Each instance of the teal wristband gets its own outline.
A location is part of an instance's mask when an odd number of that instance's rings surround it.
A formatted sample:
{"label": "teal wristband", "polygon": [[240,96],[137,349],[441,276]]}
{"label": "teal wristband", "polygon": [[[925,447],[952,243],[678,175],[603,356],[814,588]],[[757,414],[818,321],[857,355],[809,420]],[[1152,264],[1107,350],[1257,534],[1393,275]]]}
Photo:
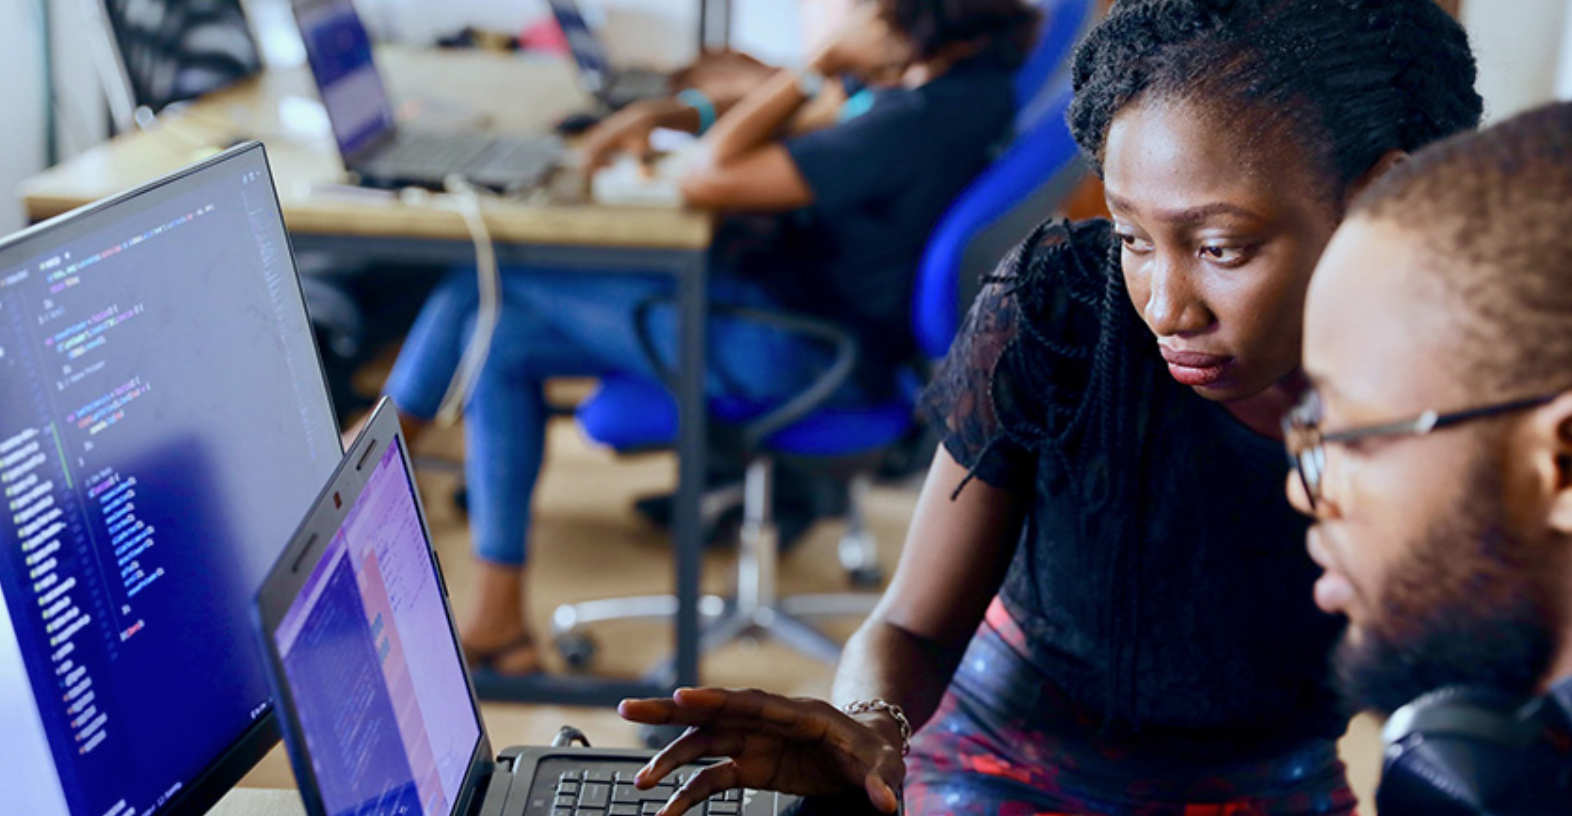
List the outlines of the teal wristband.
{"label": "teal wristband", "polygon": [[686,89],[676,94],[676,99],[692,108],[698,113],[700,122],[697,134],[702,135],[715,123],[717,116],[715,106],[706,95],[695,89]]}

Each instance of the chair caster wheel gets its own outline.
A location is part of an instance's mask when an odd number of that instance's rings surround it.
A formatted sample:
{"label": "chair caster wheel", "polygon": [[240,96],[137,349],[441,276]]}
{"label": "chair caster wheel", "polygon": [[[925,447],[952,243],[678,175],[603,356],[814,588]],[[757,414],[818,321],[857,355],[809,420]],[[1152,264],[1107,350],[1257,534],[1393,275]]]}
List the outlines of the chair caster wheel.
{"label": "chair caster wheel", "polygon": [[647,748],[657,751],[664,748],[683,734],[686,730],[684,726],[664,725],[644,725],[639,727],[639,738]]}
{"label": "chair caster wheel", "polygon": [[575,673],[584,673],[590,668],[594,661],[598,648],[596,642],[587,635],[571,633],[560,635],[555,639],[556,649],[565,662],[569,671]]}
{"label": "chair caster wheel", "polygon": [[865,588],[871,588],[881,586],[884,580],[884,575],[882,569],[876,565],[861,567],[849,571],[848,577],[853,586]]}

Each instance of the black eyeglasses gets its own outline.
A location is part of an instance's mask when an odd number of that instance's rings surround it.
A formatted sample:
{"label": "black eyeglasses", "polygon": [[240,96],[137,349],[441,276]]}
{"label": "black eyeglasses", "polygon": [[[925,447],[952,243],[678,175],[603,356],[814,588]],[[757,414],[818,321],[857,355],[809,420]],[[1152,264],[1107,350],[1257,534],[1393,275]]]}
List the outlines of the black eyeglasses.
{"label": "black eyeglasses", "polygon": [[1292,465],[1300,480],[1312,509],[1316,508],[1320,500],[1325,461],[1325,445],[1372,438],[1398,436],[1422,436],[1444,428],[1479,419],[1537,407],[1548,403],[1559,396],[1561,392],[1443,414],[1431,410],[1411,419],[1355,428],[1324,434],[1320,427],[1323,417],[1323,407],[1318,394],[1313,389],[1283,420],[1285,442]]}

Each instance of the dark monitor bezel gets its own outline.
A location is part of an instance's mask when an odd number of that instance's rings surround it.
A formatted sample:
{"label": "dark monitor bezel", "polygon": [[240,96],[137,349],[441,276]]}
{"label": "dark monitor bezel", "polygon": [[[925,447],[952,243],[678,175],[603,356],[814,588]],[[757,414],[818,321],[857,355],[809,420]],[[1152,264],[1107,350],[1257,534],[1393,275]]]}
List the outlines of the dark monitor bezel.
{"label": "dark monitor bezel", "polygon": [[[398,448],[426,545],[425,549],[438,583],[451,635],[457,631],[444,574],[432,545],[429,524],[414,479],[414,471],[408,448],[400,428],[397,410],[386,396],[380,400],[357,439],[352,442],[340,464],[258,590],[253,607],[254,633],[266,657],[281,727],[288,735],[288,753],[308,816],[326,816],[314,776],[293,696],[286,682],[283,662],[274,635],[366,487],[372,470],[390,443]],[[460,643],[455,636],[451,641],[463,676],[471,710],[477,727],[477,738],[450,814],[469,813],[486,777],[495,769],[490,741]]]}
{"label": "dark monitor bezel", "polygon": [[[282,737],[276,717],[276,701],[268,700],[268,710],[156,812],[154,816],[199,816],[206,813],[267,755]],[[97,228],[96,219],[144,195],[187,180],[224,165],[254,160],[265,175],[276,207],[281,207],[266,151],[261,142],[251,141],[233,147],[207,159],[175,171],[127,191],[81,207],[32,226],[0,241],[0,255],[61,232],[87,232]],[[322,396],[337,431],[337,417],[316,337],[312,332],[311,343],[317,355]],[[291,239],[287,227],[284,231],[285,248],[296,273],[294,280],[296,291],[310,325],[310,312],[301,286]],[[238,634],[246,648],[251,647],[251,633],[243,632]]]}

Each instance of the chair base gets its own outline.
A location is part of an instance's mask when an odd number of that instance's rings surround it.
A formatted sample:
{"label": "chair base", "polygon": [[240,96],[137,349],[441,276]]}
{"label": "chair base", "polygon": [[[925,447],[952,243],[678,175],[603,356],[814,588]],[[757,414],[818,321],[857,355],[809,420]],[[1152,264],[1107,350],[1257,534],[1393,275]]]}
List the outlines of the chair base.
{"label": "chair base", "polygon": [[[778,558],[776,536],[770,505],[773,464],[765,457],[750,463],[745,481],[745,514],[739,558],[736,597],[705,595],[699,598],[700,637],[698,650],[701,657],[741,638],[775,640],[807,656],[832,664],[840,659],[841,645],[810,624],[810,620],[838,617],[864,617],[871,614],[879,599],[875,594],[841,593],[776,597],[775,577]],[[572,670],[584,670],[594,660],[595,644],[583,630],[589,625],[620,620],[670,620],[677,612],[677,597],[664,594],[595,600],[560,606],[555,610],[552,623],[552,639]],[[864,529],[861,507],[868,479],[861,477],[853,480],[847,532],[839,545],[839,561],[858,584],[871,578],[877,584],[879,577],[874,538]],[[676,676],[671,657],[652,667],[647,677],[658,680]]]}

